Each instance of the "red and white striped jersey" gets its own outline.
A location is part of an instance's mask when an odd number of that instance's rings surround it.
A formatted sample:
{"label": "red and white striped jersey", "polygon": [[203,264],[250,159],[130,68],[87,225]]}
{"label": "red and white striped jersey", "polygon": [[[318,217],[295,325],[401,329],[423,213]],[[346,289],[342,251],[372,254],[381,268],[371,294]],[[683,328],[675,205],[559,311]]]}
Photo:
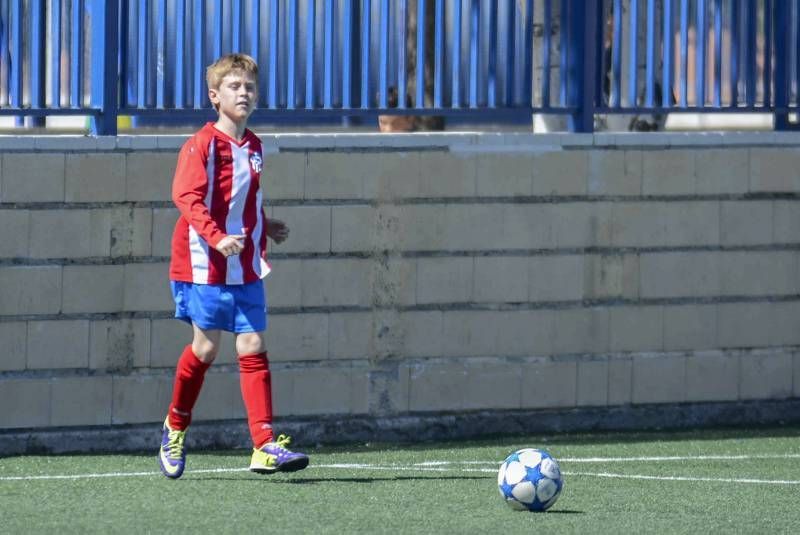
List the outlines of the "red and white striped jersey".
{"label": "red and white striped jersey", "polygon": [[[266,261],[266,219],[264,215],[259,180],[262,168],[262,148],[260,139],[248,129],[240,142],[220,131],[209,122],[184,144],[180,152],[172,188],[172,198],[180,213],[172,238],[172,254],[170,266],[170,280],[203,284],[245,284],[266,276],[270,269]],[[227,258],[213,247],[227,234],[246,234],[245,247],[241,253]]]}

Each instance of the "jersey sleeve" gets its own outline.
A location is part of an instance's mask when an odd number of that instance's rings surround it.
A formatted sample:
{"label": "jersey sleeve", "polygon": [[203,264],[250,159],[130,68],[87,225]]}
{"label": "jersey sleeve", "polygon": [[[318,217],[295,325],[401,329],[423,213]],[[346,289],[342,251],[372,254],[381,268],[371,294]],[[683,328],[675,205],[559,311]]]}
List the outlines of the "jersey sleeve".
{"label": "jersey sleeve", "polygon": [[193,137],[181,149],[173,181],[172,192],[172,199],[182,216],[189,224],[210,246],[214,247],[226,235],[213,220],[205,201],[208,191],[209,183],[206,167],[208,155],[203,153],[197,145]]}

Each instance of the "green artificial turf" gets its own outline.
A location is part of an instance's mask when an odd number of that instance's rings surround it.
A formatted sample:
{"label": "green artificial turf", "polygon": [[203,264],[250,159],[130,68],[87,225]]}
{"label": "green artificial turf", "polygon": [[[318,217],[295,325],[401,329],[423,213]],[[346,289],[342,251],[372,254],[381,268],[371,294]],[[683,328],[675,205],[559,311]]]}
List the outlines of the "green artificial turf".
{"label": "green artificial turf", "polygon": [[[798,533],[800,523],[800,428],[786,428],[752,431],[733,430],[668,433],[625,433],[518,437],[469,442],[410,445],[381,444],[307,450],[312,456],[312,465],[301,473],[261,476],[242,470],[250,460],[247,452],[189,452],[187,471],[179,481],[167,480],[157,472],[155,453],[122,455],[27,456],[0,459],[0,533],[56,532],[61,533],[135,533],[158,532],[193,533],[378,533],[718,533],[741,532]],[[560,461],[566,485],[557,503],[546,513],[515,512],[503,503],[496,486],[496,468],[509,453],[523,447],[545,448]],[[676,457],[685,459],[631,460],[637,457]],[[655,479],[629,479],[620,476],[641,476]],[[701,458],[710,456],[737,457],[718,459]],[[52,476],[81,476],[57,480]],[[747,480],[781,481],[771,483]]]}

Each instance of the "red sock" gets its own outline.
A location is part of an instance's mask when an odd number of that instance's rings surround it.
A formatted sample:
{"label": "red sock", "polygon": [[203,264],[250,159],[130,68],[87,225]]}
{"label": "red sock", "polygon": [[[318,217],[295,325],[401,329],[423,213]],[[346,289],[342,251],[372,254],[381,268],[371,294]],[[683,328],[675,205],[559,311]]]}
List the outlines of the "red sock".
{"label": "red sock", "polygon": [[271,379],[267,352],[262,353],[239,356],[240,378],[240,384],[251,435],[254,445],[257,448],[273,440],[272,416]]}
{"label": "red sock", "polygon": [[204,379],[205,373],[211,365],[201,361],[193,352],[190,344],[185,348],[178,361],[174,384],[172,401],[169,408],[169,424],[172,429],[185,430],[191,422],[191,413],[199,395]]}

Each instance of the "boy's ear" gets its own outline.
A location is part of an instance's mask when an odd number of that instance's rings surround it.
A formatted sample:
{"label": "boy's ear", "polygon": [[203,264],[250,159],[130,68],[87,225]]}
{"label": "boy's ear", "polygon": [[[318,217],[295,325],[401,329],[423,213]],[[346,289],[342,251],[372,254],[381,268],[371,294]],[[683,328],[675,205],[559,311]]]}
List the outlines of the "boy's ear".
{"label": "boy's ear", "polygon": [[216,109],[216,106],[219,102],[219,97],[216,89],[210,88],[209,87],[208,94],[209,100],[210,100],[212,104]]}

